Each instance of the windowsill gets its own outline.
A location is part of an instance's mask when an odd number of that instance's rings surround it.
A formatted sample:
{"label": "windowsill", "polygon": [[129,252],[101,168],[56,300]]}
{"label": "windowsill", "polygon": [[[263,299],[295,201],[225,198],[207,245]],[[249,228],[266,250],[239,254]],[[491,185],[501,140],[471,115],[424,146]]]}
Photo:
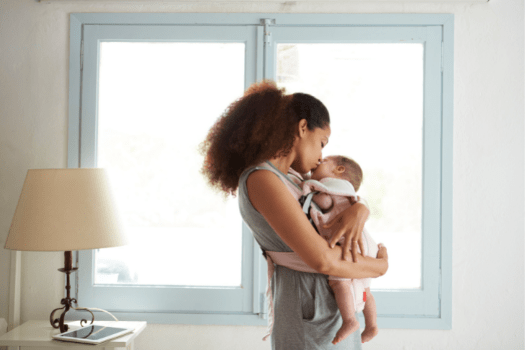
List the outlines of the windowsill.
{"label": "windowsill", "polygon": [[[379,4],[383,3],[387,4],[390,3],[399,3],[399,0],[370,0],[372,1],[364,0],[295,0],[294,3],[322,3],[324,4],[332,2],[343,3],[347,2],[350,3],[367,3],[374,2]],[[403,2],[414,3],[443,3],[450,4],[459,3],[463,4],[468,3],[488,3],[490,0],[403,0]],[[93,2],[108,3],[119,3],[140,2],[149,3],[149,1],[141,0],[39,0],[37,1],[46,3],[53,2],[88,2],[95,3]],[[170,3],[195,3],[195,1],[185,0],[163,0],[163,2]],[[199,1],[199,3],[218,3],[231,2],[231,0],[207,0],[203,1]],[[261,0],[240,0],[236,2],[255,3],[259,3]],[[266,0],[267,3],[281,3],[284,1],[278,0]]]}
{"label": "windowsill", "polygon": [[[145,321],[149,324],[169,324],[202,325],[252,326],[267,326],[267,319],[262,319],[259,315],[247,314],[215,314],[207,313],[195,314],[173,313],[146,313],[111,312],[121,321]],[[452,328],[451,322],[451,318],[441,317],[413,316],[399,315],[383,316],[379,313],[377,319],[379,328],[386,329],[441,329],[446,330]],[[100,320],[112,320],[108,315],[101,313],[96,313],[95,319]],[[362,313],[359,317],[359,321],[361,325],[365,324]]]}

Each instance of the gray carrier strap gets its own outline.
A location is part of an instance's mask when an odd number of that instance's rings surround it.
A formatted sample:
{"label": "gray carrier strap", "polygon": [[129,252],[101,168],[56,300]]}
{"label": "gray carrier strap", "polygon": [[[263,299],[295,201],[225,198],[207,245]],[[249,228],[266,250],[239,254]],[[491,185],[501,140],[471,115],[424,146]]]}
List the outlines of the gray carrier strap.
{"label": "gray carrier strap", "polygon": [[308,195],[303,195],[299,200],[300,204],[302,204],[303,211],[309,221],[317,232],[318,233],[320,232],[319,231],[314,222],[310,214],[310,209],[312,206],[316,206],[315,202],[312,202],[313,197],[314,195],[319,193],[318,191],[314,191],[307,194]]}
{"label": "gray carrier strap", "polygon": [[305,196],[304,195],[303,211],[308,217],[309,219],[310,217],[309,210],[312,202],[313,196],[319,192],[315,191],[313,192],[311,192]]}

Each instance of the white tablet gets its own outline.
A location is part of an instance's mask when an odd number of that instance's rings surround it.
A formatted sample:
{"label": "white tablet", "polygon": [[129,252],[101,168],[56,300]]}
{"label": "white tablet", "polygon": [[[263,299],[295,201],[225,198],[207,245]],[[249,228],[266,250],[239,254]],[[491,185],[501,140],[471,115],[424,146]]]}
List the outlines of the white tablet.
{"label": "white tablet", "polygon": [[95,325],[91,325],[85,327],[59,334],[53,336],[54,339],[64,341],[78,342],[82,343],[95,344],[99,344],[130,333],[134,331],[134,328],[120,328],[107,326]]}

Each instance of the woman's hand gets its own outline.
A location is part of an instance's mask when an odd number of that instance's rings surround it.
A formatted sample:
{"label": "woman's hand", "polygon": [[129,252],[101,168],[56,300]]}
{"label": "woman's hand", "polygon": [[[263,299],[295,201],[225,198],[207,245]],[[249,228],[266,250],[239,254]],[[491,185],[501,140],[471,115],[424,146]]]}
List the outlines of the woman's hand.
{"label": "woman's hand", "polygon": [[329,243],[332,248],[333,248],[338,240],[344,235],[345,239],[343,247],[343,259],[349,260],[350,252],[350,247],[353,261],[357,263],[357,247],[359,246],[361,252],[365,251],[362,239],[362,233],[366,221],[370,212],[368,208],[363,204],[358,202],[337,215],[334,219],[324,226],[326,228],[331,228],[336,231]]}

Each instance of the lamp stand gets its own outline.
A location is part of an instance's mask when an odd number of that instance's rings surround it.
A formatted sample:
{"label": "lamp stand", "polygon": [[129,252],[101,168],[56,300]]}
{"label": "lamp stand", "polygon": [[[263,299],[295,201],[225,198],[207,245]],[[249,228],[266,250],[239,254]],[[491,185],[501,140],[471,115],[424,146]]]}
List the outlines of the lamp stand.
{"label": "lamp stand", "polygon": [[[71,287],[70,282],[70,274],[79,269],[72,266],[72,251],[65,251],[64,255],[65,257],[65,267],[57,270],[66,273],[66,291],[67,293],[66,298],[61,299],[61,304],[65,306],[53,310],[50,316],[50,322],[53,328],[59,328],[61,333],[68,331],[68,325],[64,323],[64,319],[65,315],[69,310],[70,308],[74,308],[71,303],[77,303],[76,299],[70,297],[70,291]],[[55,312],[62,309],[64,310],[59,318],[54,319]],[[94,314],[90,310],[83,308],[76,308],[86,311],[90,312],[92,316],[91,325],[94,321]],[[83,319],[79,322],[82,327],[83,323],[87,323],[87,320]]]}

